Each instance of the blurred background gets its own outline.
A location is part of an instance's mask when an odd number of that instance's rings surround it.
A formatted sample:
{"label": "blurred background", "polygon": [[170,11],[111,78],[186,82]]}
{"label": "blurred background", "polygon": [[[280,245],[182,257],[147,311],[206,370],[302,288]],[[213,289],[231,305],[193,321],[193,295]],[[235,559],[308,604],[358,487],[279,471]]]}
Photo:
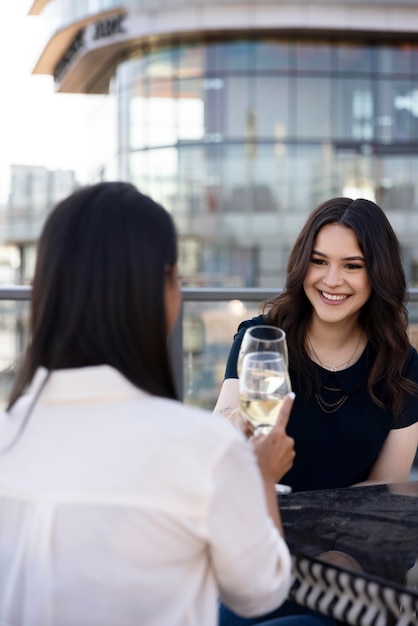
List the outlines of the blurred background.
{"label": "blurred background", "polygon": [[[125,0],[11,0],[3,3],[0,63],[2,81],[0,127],[0,284],[31,284],[39,232],[51,206],[81,184],[117,178],[130,181],[164,205],[174,216],[180,239],[180,273],[187,288],[222,288],[224,301],[185,300],[183,315],[183,384],[185,401],[213,408],[220,386],[228,349],[239,321],[257,313],[260,299],[238,298],[228,290],[252,288],[279,290],[283,284],[288,253],[310,210],[331,196],[367,197],[382,206],[400,239],[409,287],[418,287],[418,0]],[[4,399],[13,376],[15,363],[27,341],[27,301],[0,301],[0,382]],[[418,305],[410,304],[411,336],[415,343]]]}

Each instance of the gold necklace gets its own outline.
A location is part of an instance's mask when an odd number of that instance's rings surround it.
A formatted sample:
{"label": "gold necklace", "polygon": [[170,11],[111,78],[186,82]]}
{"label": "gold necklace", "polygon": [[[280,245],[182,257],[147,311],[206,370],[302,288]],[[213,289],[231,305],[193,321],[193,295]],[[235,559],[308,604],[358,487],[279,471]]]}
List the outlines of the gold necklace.
{"label": "gold necklace", "polygon": [[[341,408],[348,398],[348,394],[343,395],[336,401],[331,403],[324,400],[320,393],[316,392],[315,397],[318,405],[324,413],[329,413],[327,414],[333,413],[337,411]],[[339,388],[333,388],[325,386],[324,385],[324,389],[331,392],[340,392],[343,390]]]}
{"label": "gold necklace", "polygon": [[[349,359],[339,365],[331,366],[324,363],[318,356],[312,345],[311,341],[307,338],[308,353],[314,356],[316,361],[325,369],[334,373],[342,368],[345,369],[353,360],[358,350],[363,336],[360,334],[359,339]],[[345,393],[333,402],[327,402],[322,396],[320,392],[316,392],[314,395],[319,408],[325,413],[330,414],[334,413],[340,409],[348,399],[349,395]],[[342,388],[337,388],[329,387],[324,385],[323,389],[328,392],[335,393],[342,392]]]}
{"label": "gold necklace", "polygon": [[313,360],[320,364],[323,368],[333,372],[339,371],[341,369],[346,369],[353,360],[356,354],[361,342],[362,338],[362,334],[360,334],[354,350],[348,359],[341,364],[332,366],[323,362],[319,357],[314,348],[309,338],[307,338],[308,354],[315,357]]}

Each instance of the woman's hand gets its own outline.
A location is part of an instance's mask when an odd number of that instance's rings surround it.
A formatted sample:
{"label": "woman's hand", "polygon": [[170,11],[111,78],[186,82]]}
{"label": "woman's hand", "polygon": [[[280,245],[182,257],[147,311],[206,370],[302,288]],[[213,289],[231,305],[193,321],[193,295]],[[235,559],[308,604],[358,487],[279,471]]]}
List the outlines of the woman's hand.
{"label": "woman's hand", "polygon": [[250,439],[257,457],[260,470],[264,479],[268,481],[279,482],[283,475],[287,473],[292,466],[295,457],[294,444],[294,440],[286,434],[286,428],[291,411],[295,395],[292,393],[287,395],[284,401],[276,423],[268,435],[261,435],[255,436]]}
{"label": "woman's hand", "polygon": [[248,438],[252,437],[254,434],[254,427],[242,414],[239,408],[237,408],[232,410],[226,418],[237,428],[242,431],[244,435]]}
{"label": "woman's hand", "polygon": [[247,438],[253,435],[254,428],[251,424],[241,413],[239,409],[240,400],[239,387],[239,380],[235,378],[224,380],[216,405],[214,409],[214,413],[218,413],[227,419],[237,428],[242,431]]}

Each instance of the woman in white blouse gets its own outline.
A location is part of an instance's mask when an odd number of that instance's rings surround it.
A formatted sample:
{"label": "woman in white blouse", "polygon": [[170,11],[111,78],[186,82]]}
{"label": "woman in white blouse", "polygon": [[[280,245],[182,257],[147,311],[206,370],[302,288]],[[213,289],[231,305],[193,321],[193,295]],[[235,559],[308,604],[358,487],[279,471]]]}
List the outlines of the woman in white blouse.
{"label": "woman in white blouse", "polygon": [[[0,420],[0,624],[14,626],[216,626],[219,597],[236,612],[248,616],[267,613],[285,600],[291,580],[289,552],[283,539],[274,485],[293,463],[293,442],[284,431],[293,398],[289,397],[273,432],[253,446],[225,419],[181,404],[176,396],[166,339],[178,316],[181,297],[177,278],[175,229],[169,213],[129,184],[114,182],[82,188],[58,204],[48,218],[40,240],[32,294],[31,339],[12,392],[9,407]],[[309,618],[298,618],[301,624],[315,623]]]}

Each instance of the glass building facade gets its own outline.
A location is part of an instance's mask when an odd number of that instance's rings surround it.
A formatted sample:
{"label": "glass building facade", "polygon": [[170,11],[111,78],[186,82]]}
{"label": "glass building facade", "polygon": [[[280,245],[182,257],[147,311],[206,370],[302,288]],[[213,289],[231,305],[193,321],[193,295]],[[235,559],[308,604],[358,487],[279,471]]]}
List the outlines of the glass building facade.
{"label": "glass building facade", "polygon": [[300,225],[315,205],[332,196],[366,197],[377,202],[389,215],[403,240],[412,268],[415,260],[415,239],[418,232],[418,41],[372,42],[366,40],[268,37],[179,42],[153,48],[145,46],[137,55],[118,64],[113,85],[119,112],[119,165],[121,178],[129,179],[173,211],[183,241],[184,273],[199,274],[201,284],[221,285],[233,275],[236,286],[268,286],[280,284],[289,248]]}

